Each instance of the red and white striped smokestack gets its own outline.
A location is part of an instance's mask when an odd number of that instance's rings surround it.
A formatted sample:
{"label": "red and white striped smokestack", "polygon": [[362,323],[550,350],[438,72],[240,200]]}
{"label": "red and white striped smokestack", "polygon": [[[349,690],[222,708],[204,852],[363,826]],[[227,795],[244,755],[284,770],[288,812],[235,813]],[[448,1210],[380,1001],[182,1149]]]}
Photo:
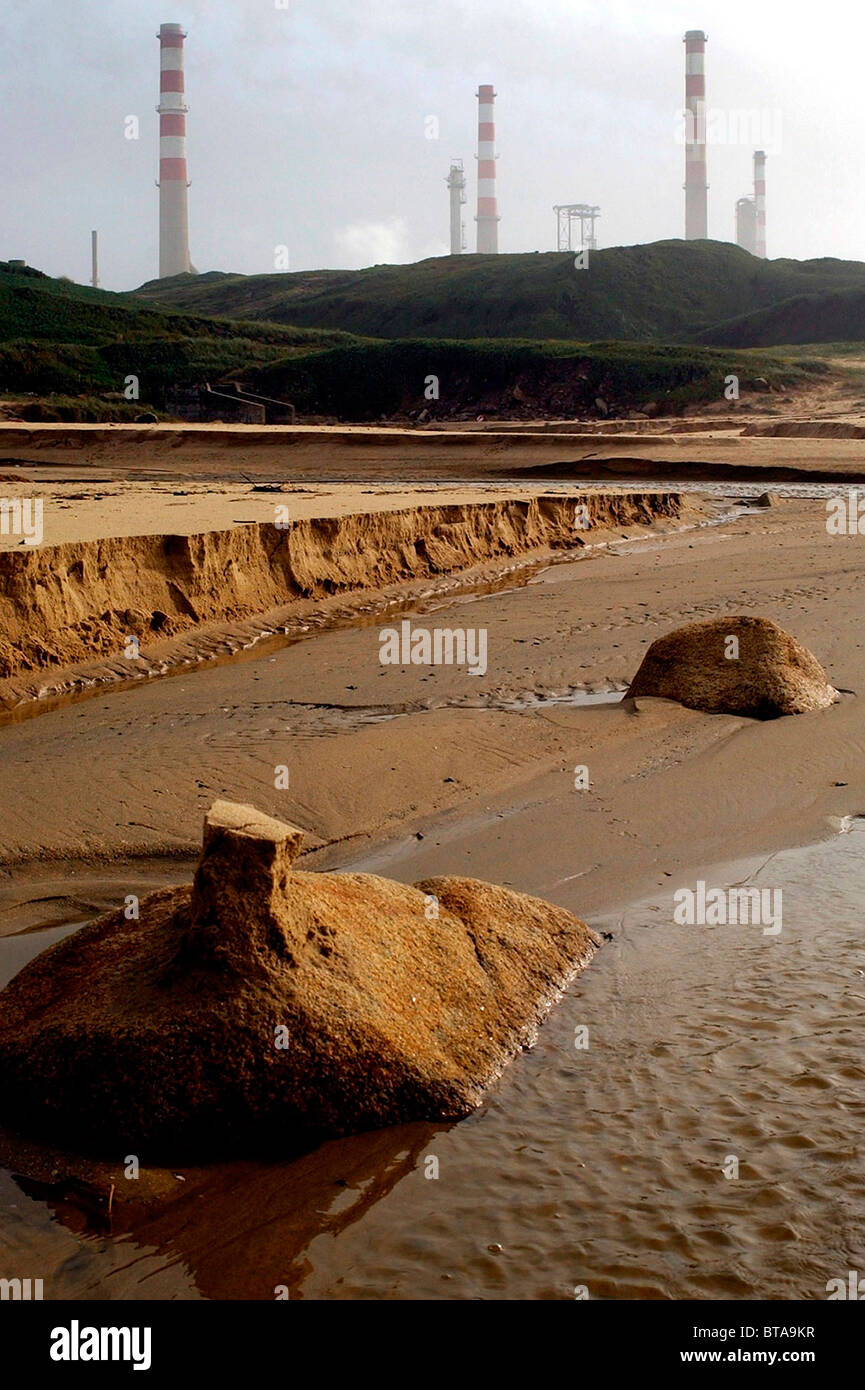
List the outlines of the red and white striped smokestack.
{"label": "red and white striped smokestack", "polygon": [[160,104],[157,109],[160,117],[160,227],[159,278],[177,275],[190,270],[188,219],[188,187],[186,145],[186,112],[184,82],[183,45],[186,35],[180,23],[163,23],[158,34],[161,50]]}
{"label": "red and white striped smokestack", "polygon": [[478,190],[477,203],[477,253],[498,254],[498,227],[499,217],[497,208],[496,185],[495,125],[494,102],[496,94],[492,85],[481,85],[478,90],[478,140],[477,163]]}
{"label": "red and white striped smokestack", "polygon": [[707,200],[705,47],[708,38],[704,31],[687,31],[684,37],[686,57],[685,74],[685,103],[687,116],[685,180],[685,239],[705,239],[707,235]]}
{"label": "red and white striped smokestack", "polygon": [[766,158],[765,151],[757,150],[754,154],[754,198],[756,213],[756,226],[755,255],[761,258],[766,258],[766,206],[765,202],[766,184],[766,176],[765,172]]}

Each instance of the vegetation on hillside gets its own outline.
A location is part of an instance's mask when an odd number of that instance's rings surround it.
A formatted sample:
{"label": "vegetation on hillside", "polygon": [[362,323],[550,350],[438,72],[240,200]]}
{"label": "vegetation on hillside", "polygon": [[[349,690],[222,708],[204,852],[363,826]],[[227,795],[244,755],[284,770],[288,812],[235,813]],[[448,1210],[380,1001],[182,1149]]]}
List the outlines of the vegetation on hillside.
{"label": "vegetation on hillside", "polygon": [[726,377],[736,374],[744,391],[756,377],[771,386],[791,388],[826,370],[826,363],[791,359],[783,356],[653,344],[541,342],[515,340],[449,341],[430,339],[356,344],[267,364],[243,375],[251,390],[291,400],[301,413],[358,421],[425,412],[433,419],[468,418],[481,414],[514,417],[595,415],[650,408],[650,413],[677,414],[690,405],[723,400]]}
{"label": "vegetation on hillside", "polygon": [[192,385],[271,360],[354,341],[351,336],[338,332],[190,316],[169,308],[149,308],[134,299],[51,278],[33,270],[12,269],[0,261],[0,390],[10,393],[85,395],[102,392],[122,392],[127,375],[138,375],[141,404],[159,402],[169,387]]}
{"label": "vegetation on hillside", "polygon": [[[323,271],[297,276],[183,276],[148,287],[156,299],[99,291],[0,262],[0,392],[31,398],[16,412],[30,418],[122,419],[165,406],[172,389],[241,378],[253,392],[291,401],[301,414],[344,420],[399,418],[467,419],[479,414],[517,418],[619,414],[638,409],[673,415],[692,405],[723,400],[725,378],[738,375],[744,391],[757,376],[776,386],[793,387],[827,366],[795,352],[743,352],[750,313],[733,320],[743,346],[735,348],[653,340],[665,332],[673,339],[711,313],[796,284],[839,283],[828,297],[848,307],[865,300],[865,265],[837,262],[759,262],[737,248],[718,243],[669,242],[595,253],[589,271],[576,271],[571,256],[543,255],[449,258],[358,272]],[[317,323],[276,323],[258,314],[306,315]],[[123,400],[124,383],[132,375],[139,380],[139,401]],[[782,310],[794,298],[758,311],[788,326]],[[382,336],[358,336],[344,328],[375,325]],[[442,336],[442,323],[458,323],[465,337]],[[532,323],[538,336],[516,335],[511,325]],[[565,324],[591,325],[578,339]],[[411,337],[405,330],[417,322],[424,326]],[[846,287],[858,275],[861,289]]]}
{"label": "vegetation on hillside", "polygon": [[699,334],[699,340],[705,344],[719,343],[739,347],[760,347],[769,344],[810,344],[820,342],[865,342],[865,287],[796,296],[782,302],[727,321]]}
{"label": "vegetation on hillside", "polygon": [[[865,290],[865,263],[825,259],[802,262],[759,260],[735,245],[720,242],[671,240],[630,247],[615,247],[591,253],[588,270],[575,270],[573,254],[556,253],[434,258],[412,265],[383,265],[357,271],[323,271],[244,276],[215,273],[151,282],[137,292],[139,299],[196,313],[347,331],[377,338],[509,338],[685,342],[731,320],[804,295]],[[734,347],[737,342],[716,336],[711,341]],[[793,341],[819,341],[819,333]],[[760,345],[791,340],[764,338]]]}

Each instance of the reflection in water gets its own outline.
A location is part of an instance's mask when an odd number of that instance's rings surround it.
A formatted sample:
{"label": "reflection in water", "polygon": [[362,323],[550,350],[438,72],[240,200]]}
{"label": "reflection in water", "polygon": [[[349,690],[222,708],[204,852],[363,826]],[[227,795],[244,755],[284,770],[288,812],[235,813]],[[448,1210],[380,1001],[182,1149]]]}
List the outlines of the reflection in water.
{"label": "reflection in water", "polygon": [[88,1182],[67,1174],[53,1181],[16,1176],[18,1187],[35,1202],[44,1203],[53,1218],[78,1237],[107,1239],[158,1254],[166,1266],[180,1263],[192,1273],[198,1295],[212,1299],[274,1299],[277,1287],[286,1288],[290,1298],[303,1297],[303,1283],[313,1270],[307,1251],[316,1238],[327,1237],[332,1243],[366,1214],[415,1168],[425,1147],[440,1128],[417,1124],[333,1142],[289,1164],[234,1162],[174,1172],[141,1173],[139,1199],[134,1181],[124,1178],[122,1168],[92,1176]]}
{"label": "reflection in water", "polygon": [[[478,1113],[450,1129],[421,1124],[335,1142],[294,1162],[221,1164],[208,1169],[143,1174],[136,1188],[122,1176],[122,1164],[70,1181],[64,1161],[0,1143],[0,1161],[19,1177],[2,1174],[4,1265],[13,1257],[20,1274],[45,1278],[46,1296],[272,1298],[277,1285],[305,1298],[568,1298],[584,1283],[592,1298],[824,1298],[828,1280],[865,1268],[865,1182],[860,1159],[865,1101],[862,1037],[865,1024],[865,964],[860,905],[865,882],[860,828],[830,841],[777,855],[753,874],[753,884],[783,889],[783,931],[769,938],[757,927],[684,927],[673,924],[673,892],[593,923],[613,936],[542,1029],[537,1047],[514,1063]],[[699,876],[723,887],[742,878],[741,868]],[[589,1050],[574,1048],[579,1027],[589,1028]],[[731,1156],[738,1160],[738,1178],[725,1177]],[[109,1217],[110,1180],[117,1185]]]}

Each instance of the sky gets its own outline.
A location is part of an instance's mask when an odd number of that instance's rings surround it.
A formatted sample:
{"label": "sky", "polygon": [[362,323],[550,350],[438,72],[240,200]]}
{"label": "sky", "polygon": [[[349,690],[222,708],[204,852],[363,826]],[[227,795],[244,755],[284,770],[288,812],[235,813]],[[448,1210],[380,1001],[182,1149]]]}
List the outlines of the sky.
{"label": "sky", "polygon": [[[466,236],[473,251],[478,84],[496,87],[500,251],[555,250],[554,203],[586,202],[600,206],[599,246],[631,244],[684,235],[682,118],[685,29],[707,32],[709,237],[733,241],[735,201],[750,191],[754,144],[766,147],[768,256],[865,258],[865,180],[861,173],[865,118],[860,99],[865,10],[860,3],[805,4],[799,0],[367,0],[5,0],[0,16],[0,259],[19,257],[51,274],[89,280],[91,227],[100,229],[101,283],[108,289],[130,289],[157,275],[159,24],[177,21],[185,26],[191,253],[197,270],[273,273],[278,247],[288,247],[288,269],[348,268],[448,254],[447,173],[452,157],[463,158],[467,174]],[[126,139],[130,115],[138,118],[138,139]]]}

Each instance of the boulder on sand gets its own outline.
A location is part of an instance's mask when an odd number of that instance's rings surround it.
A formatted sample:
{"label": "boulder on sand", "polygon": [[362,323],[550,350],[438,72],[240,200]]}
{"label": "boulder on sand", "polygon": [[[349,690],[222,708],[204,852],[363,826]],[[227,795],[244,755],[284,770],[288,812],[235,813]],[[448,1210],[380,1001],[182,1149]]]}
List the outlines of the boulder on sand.
{"label": "boulder on sand", "polygon": [[802,644],[769,619],[734,616],[692,623],[654,641],[624,697],[654,696],[677,701],[690,708],[715,713],[731,713],[766,719],[826,708],[839,698],[816,658]]}
{"label": "boulder on sand", "polygon": [[217,801],[206,816],[203,849],[192,887],[161,890],[141,901],[138,920],[127,920],[123,910],[101,918],[44,952],[13,979],[0,996],[0,1123],[67,1147],[204,1161],[220,1152],[295,1152],[326,1138],[408,1121],[455,1119],[469,1114],[515,1052],[532,1041],[543,1017],[569,980],[590,960],[600,939],[564,909],[498,886],[459,877],[433,878],[410,887],[372,875],[295,872],[303,832],[247,807]]}

